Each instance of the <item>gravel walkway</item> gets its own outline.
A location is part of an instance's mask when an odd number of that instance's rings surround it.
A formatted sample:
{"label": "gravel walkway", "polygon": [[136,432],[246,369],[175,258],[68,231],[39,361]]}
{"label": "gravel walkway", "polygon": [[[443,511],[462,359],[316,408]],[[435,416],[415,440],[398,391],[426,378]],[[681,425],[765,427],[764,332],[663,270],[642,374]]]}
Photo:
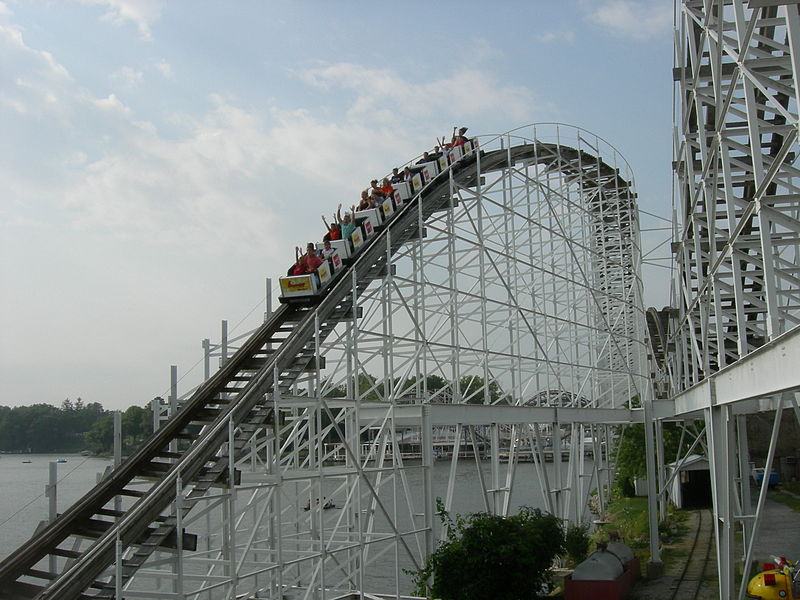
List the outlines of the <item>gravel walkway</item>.
{"label": "gravel walkway", "polygon": [[800,514],[783,504],[767,499],[765,503],[766,518],[762,519],[756,539],[754,558],[760,562],[766,562],[771,555],[784,556],[792,560],[800,560]]}

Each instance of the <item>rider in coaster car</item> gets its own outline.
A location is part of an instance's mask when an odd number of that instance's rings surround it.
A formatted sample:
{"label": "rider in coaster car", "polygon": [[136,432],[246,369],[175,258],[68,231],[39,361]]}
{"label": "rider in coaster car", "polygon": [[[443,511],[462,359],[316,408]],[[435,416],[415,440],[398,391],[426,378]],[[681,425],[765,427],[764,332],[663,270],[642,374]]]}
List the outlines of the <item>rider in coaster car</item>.
{"label": "rider in coaster car", "polygon": [[463,146],[468,140],[464,134],[467,132],[468,128],[466,127],[461,127],[456,135],[454,127],[454,134],[451,143],[452,146]]}
{"label": "rider in coaster car", "polygon": [[388,178],[383,178],[380,189],[384,197],[389,198],[393,196],[394,189],[390,182]]}
{"label": "rider in coaster car", "polygon": [[[307,243],[306,253],[299,259],[302,265],[306,274],[312,273],[323,263],[323,259],[316,253],[315,246],[312,242]],[[296,253],[299,254],[299,247],[296,248]]]}
{"label": "rider in coaster car", "polygon": [[[351,213],[345,213],[342,219],[341,228],[342,239],[346,240],[350,238],[356,227]],[[351,207],[351,212],[355,210],[355,207]]]}
{"label": "rider in coaster car", "polygon": [[340,225],[341,219],[340,214],[341,204],[339,204],[339,210],[333,215],[333,219],[330,225],[323,214],[322,219],[327,231],[322,240],[332,240],[332,241],[341,239],[341,230]]}
{"label": "rider in coaster car", "polygon": [[361,193],[361,197],[358,205],[356,210],[360,211],[365,210],[372,208],[371,204],[370,193],[368,190],[363,190]]}

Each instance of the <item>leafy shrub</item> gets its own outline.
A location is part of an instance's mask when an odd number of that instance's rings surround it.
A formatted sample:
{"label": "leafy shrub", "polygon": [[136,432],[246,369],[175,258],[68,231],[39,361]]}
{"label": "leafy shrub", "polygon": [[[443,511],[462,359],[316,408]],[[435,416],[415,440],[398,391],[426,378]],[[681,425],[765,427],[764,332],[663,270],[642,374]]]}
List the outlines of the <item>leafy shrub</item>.
{"label": "leafy shrub", "polygon": [[577,524],[575,523],[570,523],[567,528],[565,536],[565,547],[567,555],[572,562],[576,565],[584,560],[588,556],[590,544],[589,527],[588,523]]}
{"label": "leafy shrub", "polygon": [[422,569],[415,574],[416,592],[420,595],[427,595],[444,600],[510,600],[535,599],[544,585],[549,581],[549,569],[554,558],[564,551],[564,534],[560,522],[555,516],[524,506],[516,516],[504,517],[483,513],[477,513],[452,521],[439,500],[437,504],[444,524],[448,531],[448,537],[426,561]]}

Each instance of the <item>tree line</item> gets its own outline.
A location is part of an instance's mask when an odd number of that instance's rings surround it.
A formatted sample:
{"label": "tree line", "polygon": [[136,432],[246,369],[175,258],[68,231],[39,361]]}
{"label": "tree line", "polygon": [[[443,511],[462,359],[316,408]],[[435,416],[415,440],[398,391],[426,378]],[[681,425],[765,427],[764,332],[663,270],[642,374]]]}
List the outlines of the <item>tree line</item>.
{"label": "tree line", "polygon": [[[104,409],[101,404],[96,402],[84,404],[81,398],[73,401],[68,398],[58,407],[45,403],[15,407],[0,406],[0,452],[11,453],[72,453],[87,450],[94,453],[110,453],[113,449],[113,411]],[[129,449],[138,445],[153,432],[152,415],[149,404],[143,407],[131,406],[122,413],[123,448]]]}

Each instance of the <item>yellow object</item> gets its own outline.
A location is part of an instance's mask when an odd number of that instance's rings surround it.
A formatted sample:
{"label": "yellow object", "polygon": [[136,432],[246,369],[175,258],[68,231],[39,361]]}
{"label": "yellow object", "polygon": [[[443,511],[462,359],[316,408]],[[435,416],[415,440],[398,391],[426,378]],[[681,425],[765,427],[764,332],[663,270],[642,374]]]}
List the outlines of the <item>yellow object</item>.
{"label": "yellow object", "polygon": [[750,599],[769,600],[800,600],[800,596],[796,595],[797,589],[793,590],[792,571],[788,565],[784,565],[782,569],[774,569],[761,572],[753,577],[748,584],[746,597]]}
{"label": "yellow object", "polygon": [[280,284],[284,295],[288,295],[295,294],[299,292],[308,292],[313,291],[313,287],[311,275],[303,275],[299,276],[295,276],[280,278]]}

